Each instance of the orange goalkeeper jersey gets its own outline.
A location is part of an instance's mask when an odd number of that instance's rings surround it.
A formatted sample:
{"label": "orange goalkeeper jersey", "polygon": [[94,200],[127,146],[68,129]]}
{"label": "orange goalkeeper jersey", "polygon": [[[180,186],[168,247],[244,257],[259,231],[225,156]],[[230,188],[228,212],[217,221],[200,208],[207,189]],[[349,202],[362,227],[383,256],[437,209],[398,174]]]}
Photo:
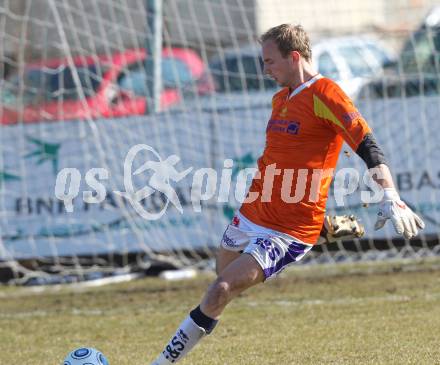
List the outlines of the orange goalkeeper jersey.
{"label": "orange goalkeeper jersey", "polygon": [[315,244],[319,236],[323,223],[328,191],[332,178],[332,172],[336,166],[339,154],[344,141],[355,151],[367,133],[371,133],[371,130],[351,101],[335,82],[318,75],[296,89],[290,95],[288,87],[283,89],[274,95],[272,102],[272,113],[266,129],[266,144],[263,154],[258,161],[258,171],[253,180],[246,199],[240,209],[240,213],[256,224],[288,234],[308,244]]}

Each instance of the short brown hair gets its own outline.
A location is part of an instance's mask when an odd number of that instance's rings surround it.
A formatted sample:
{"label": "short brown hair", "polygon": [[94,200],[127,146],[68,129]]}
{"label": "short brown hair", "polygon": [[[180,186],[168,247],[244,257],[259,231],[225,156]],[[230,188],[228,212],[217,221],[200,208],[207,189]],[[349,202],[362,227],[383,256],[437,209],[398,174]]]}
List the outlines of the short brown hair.
{"label": "short brown hair", "polygon": [[260,44],[268,40],[273,40],[277,45],[283,57],[287,57],[291,51],[295,51],[299,52],[301,56],[310,62],[312,54],[309,37],[301,25],[281,24],[281,25],[271,28],[260,37]]}

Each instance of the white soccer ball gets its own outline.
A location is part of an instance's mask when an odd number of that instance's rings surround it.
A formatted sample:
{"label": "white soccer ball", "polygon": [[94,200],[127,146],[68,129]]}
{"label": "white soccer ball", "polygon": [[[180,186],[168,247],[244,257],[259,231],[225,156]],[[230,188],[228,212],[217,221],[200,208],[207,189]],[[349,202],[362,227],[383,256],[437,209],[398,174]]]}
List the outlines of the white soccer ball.
{"label": "white soccer ball", "polygon": [[105,356],[99,351],[93,348],[87,348],[84,347],[71,351],[64,360],[63,365],[109,365],[109,363]]}

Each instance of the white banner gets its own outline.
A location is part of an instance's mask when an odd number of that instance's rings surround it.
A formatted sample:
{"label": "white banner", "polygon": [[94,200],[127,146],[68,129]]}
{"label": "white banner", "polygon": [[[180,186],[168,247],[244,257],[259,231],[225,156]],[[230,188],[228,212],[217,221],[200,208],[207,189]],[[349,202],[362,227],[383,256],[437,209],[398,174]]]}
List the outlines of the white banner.
{"label": "white banner", "polygon": [[[165,251],[172,249],[189,249],[217,246],[222,233],[238,204],[232,202],[219,202],[219,184],[226,159],[232,159],[232,191],[239,170],[254,166],[264,147],[265,129],[270,113],[270,95],[265,95],[264,100],[246,97],[246,102],[240,102],[235,98],[215,103],[215,108],[198,109],[155,116],[96,121],[92,123],[75,121],[1,127],[0,139],[2,159],[0,165],[0,227],[1,233],[0,260],[34,257],[91,254],[100,254],[108,252]],[[425,98],[377,101],[359,105],[361,112],[369,122],[389,162],[402,197],[421,214],[427,224],[425,234],[439,234],[440,196],[439,132],[440,98]],[[158,213],[168,204],[166,212],[157,220],[144,220],[121,193],[128,193],[124,181],[124,162],[130,149],[137,144],[151,145],[152,151],[142,150],[133,158],[133,173],[147,161],[165,160],[172,155],[178,156],[180,160],[169,159],[178,174],[191,167],[191,172],[171,186],[177,195],[183,213],[159,191],[154,191],[140,202],[145,212]],[[389,227],[376,233],[373,229],[377,207],[373,205],[366,207],[361,204],[359,190],[347,198],[345,207],[337,207],[331,193],[327,210],[341,214],[357,214],[366,226],[366,238],[392,238],[396,233]],[[201,211],[195,208],[191,191],[195,172],[207,168],[213,168],[217,174],[217,185],[212,187],[216,197],[201,201]],[[68,212],[64,203],[55,196],[55,185],[58,173],[65,168],[74,169],[79,181],[77,189],[72,185],[72,211]],[[365,169],[364,163],[352,152],[341,154],[339,167],[357,167],[362,174]],[[153,181],[148,173],[130,176],[135,193]],[[105,187],[104,196],[97,196],[92,184],[96,180]],[[88,173],[93,168],[109,171],[105,177]],[[205,196],[209,195],[204,185],[199,193]],[[97,203],[89,202],[94,199],[104,199]],[[202,180],[209,183],[209,175]]]}

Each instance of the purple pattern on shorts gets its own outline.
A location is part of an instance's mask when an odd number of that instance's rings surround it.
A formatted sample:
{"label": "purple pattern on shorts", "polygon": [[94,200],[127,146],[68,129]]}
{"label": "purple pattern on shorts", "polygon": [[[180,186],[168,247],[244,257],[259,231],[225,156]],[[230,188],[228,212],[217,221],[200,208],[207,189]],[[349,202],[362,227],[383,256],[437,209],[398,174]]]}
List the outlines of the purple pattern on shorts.
{"label": "purple pattern on shorts", "polygon": [[266,279],[280,271],[284,267],[296,261],[297,257],[304,254],[304,252],[310,247],[293,241],[289,246],[285,256],[278,260],[275,266],[269,267],[271,268],[264,269],[264,274]]}

